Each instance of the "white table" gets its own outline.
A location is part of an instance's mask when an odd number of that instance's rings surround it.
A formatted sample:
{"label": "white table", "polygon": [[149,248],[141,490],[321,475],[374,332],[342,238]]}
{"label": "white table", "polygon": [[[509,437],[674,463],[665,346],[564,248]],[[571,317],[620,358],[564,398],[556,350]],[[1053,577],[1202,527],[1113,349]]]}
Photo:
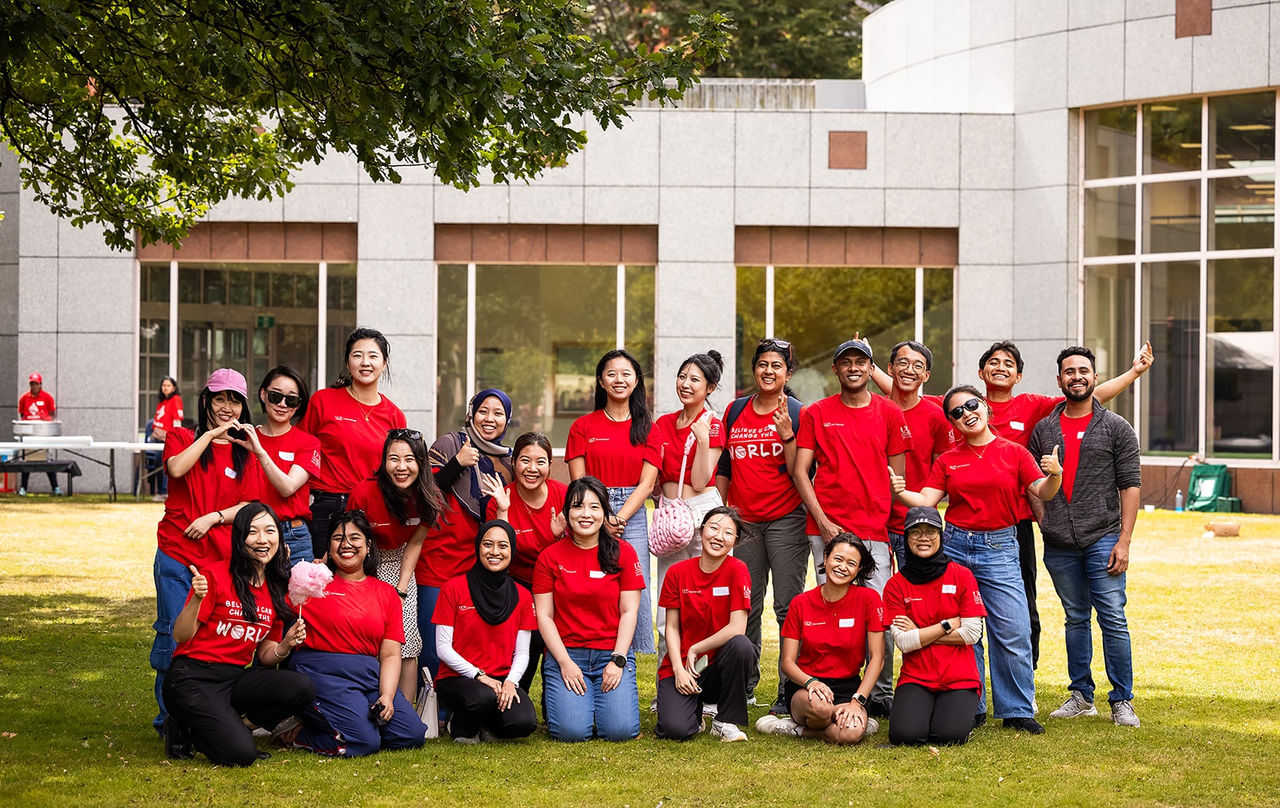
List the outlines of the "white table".
{"label": "white table", "polygon": [[[30,437],[14,442],[0,442],[0,451],[14,451],[23,452],[32,450],[49,449],[64,450],[73,455],[109,468],[109,501],[116,501],[117,491],[115,477],[115,452],[119,450],[136,454],[148,451],[161,451],[164,444],[154,443],[117,441],[97,441],[87,436]],[[108,452],[108,462],[79,453],[76,450],[103,450]],[[140,498],[140,489],[134,495]]]}

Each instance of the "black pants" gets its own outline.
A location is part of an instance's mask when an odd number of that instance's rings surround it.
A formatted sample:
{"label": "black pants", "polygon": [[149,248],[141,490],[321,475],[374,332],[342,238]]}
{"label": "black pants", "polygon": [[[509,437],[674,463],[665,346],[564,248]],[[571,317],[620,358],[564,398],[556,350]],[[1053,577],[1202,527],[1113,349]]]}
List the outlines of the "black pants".
{"label": "black pants", "polygon": [[240,718],[244,716],[258,726],[272,728],[286,717],[300,713],[312,703],[315,694],[311,681],[305,675],[291,671],[213,663],[182,656],[174,659],[164,682],[163,695],[171,720],[175,720],[188,731],[193,747],[218,765],[248,766],[257,759],[256,745],[250,731]]}
{"label": "black pants", "polygon": [[890,718],[889,739],[893,745],[964,744],[972,728],[979,698],[977,690],[955,690],[933,691],[916,684],[901,684],[896,689]]}
{"label": "black pants", "polygon": [[697,680],[703,692],[690,695],[681,694],[676,688],[674,676],[661,679],[658,685],[658,710],[656,734],[660,737],[676,740],[684,740],[695,736],[702,727],[702,703],[717,703],[717,721],[741,725],[747,725],[746,680],[756,665],[756,651],[751,641],[741,634],[733,637],[717,651],[714,661],[706,668]]}
{"label": "black pants", "polygon": [[1036,591],[1037,565],[1033,521],[1028,519],[1019,521],[1016,526],[1016,533],[1019,550],[1019,565],[1028,607],[1031,631],[1031,642],[1033,670],[1038,664],[1041,628],[1036,601]]}
{"label": "black pants", "polygon": [[329,525],[331,518],[345,510],[348,494],[338,494],[312,490],[311,517],[308,523],[308,527],[312,540],[314,559],[319,560],[327,554],[329,546]]}
{"label": "black pants", "polygon": [[[46,472],[46,476],[50,484],[50,488],[51,492],[58,488],[57,478],[55,472]],[[20,488],[24,490],[28,488],[30,472],[22,472],[20,475]]]}
{"label": "black pants", "polygon": [[536,712],[527,691],[520,687],[516,690],[519,701],[513,703],[505,710],[499,710],[497,695],[490,687],[474,679],[459,676],[437,679],[436,684],[441,705],[452,712],[451,729],[455,736],[472,737],[483,729],[500,738],[523,738],[533,733],[537,726]]}

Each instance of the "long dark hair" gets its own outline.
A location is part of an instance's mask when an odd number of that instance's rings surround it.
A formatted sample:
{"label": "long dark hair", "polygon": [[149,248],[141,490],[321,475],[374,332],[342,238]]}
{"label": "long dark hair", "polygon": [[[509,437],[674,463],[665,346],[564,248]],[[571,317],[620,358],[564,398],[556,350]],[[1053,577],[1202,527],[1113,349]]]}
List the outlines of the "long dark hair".
{"label": "long dark hair", "polygon": [[[256,572],[256,562],[245,543],[252,521],[265,512],[278,531],[279,519],[268,505],[254,501],[240,508],[233,521],[231,531],[230,575],[239,598],[244,620],[257,624],[256,601],[252,588]],[[264,582],[270,596],[277,619],[294,614],[286,602],[290,570],[284,547],[284,539],[278,535],[279,541],[275,555],[263,566]]]}
{"label": "long dark hair", "polygon": [[[756,363],[764,353],[776,353],[783,357],[786,368],[789,375],[795,372],[798,367],[798,361],[795,357],[794,346],[787,342],[785,348],[772,338],[766,338],[759,341],[756,347],[751,360],[751,366],[753,370]],[[784,394],[792,398],[796,397],[788,382],[784,382]]]}
{"label": "long dark hair", "polygon": [[290,423],[295,425],[300,422],[305,414],[310,396],[309,387],[299,371],[290,364],[281,364],[268,371],[259,386],[259,407],[265,414],[266,404],[262,400],[262,396],[267,390],[271,382],[280,377],[288,378],[295,383],[300,399],[300,404],[291,418]]}
{"label": "long dark hair", "polygon": [[[375,477],[384,502],[391,514],[403,524],[409,516],[408,503],[412,501],[416,514],[423,524],[430,527],[435,524],[444,507],[444,500],[436,484],[427,459],[427,448],[420,433],[415,430],[403,429],[394,429],[387,432]],[[402,442],[408,445],[418,465],[419,473],[416,482],[406,491],[398,488],[386,470],[386,455],[393,442]]]}
{"label": "long dark hair", "polygon": [[[364,534],[368,551],[362,565],[363,572],[368,576],[376,576],[378,562],[376,541],[372,528],[363,511],[355,510],[336,514],[331,517],[329,525],[329,535],[327,542],[331,549],[333,536],[343,527],[350,524]],[[332,552],[328,552],[326,559],[326,564],[330,570],[336,573],[337,569]]]}
{"label": "long dark hair", "polygon": [[636,378],[636,385],[629,396],[628,403],[631,416],[630,441],[633,446],[642,446],[646,444],[653,419],[647,405],[647,397],[643,370],[639,362],[631,353],[624,349],[615,349],[605,353],[597,363],[595,377],[594,409],[598,411],[604,409],[608,401],[607,393],[600,381],[607,364],[615,358],[624,358],[632,365]]}
{"label": "long dark hair", "polygon": [[572,481],[568,486],[563,507],[566,518],[571,508],[581,506],[587,492],[593,493],[601,504],[604,515],[604,520],[598,535],[597,556],[600,567],[604,573],[613,574],[620,572],[620,545],[607,528],[607,524],[614,514],[609,504],[608,491],[602,482],[595,477],[588,475]]}
{"label": "long dark hair", "polygon": [[[197,439],[204,433],[210,431],[208,424],[213,418],[212,403],[217,394],[204,387],[198,395],[198,415],[195,433]],[[238,444],[232,443],[232,460],[237,479],[241,479],[251,451]],[[237,420],[244,425],[252,425],[252,414],[247,399],[236,390],[221,390],[241,403],[241,415]],[[211,441],[201,454],[200,461],[202,469],[206,469],[213,460],[213,445]]]}
{"label": "long dark hair", "polygon": [[[374,340],[383,354],[384,363],[389,363],[389,343],[384,335],[378,330],[365,327],[356,327],[347,338],[343,355],[344,359],[343,368],[332,387],[337,388],[348,387],[352,385],[353,381],[348,368],[347,361],[353,347],[358,342],[364,340]],[[389,364],[384,366],[383,376],[390,382]]]}
{"label": "long dark hair", "polygon": [[[160,380],[160,384],[157,390],[158,398],[158,402],[162,402],[174,396],[179,395],[179,388],[177,380],[173,376],[166,375]],[[174,386],[174,392],[167,395],[163,392],[162,385],[167,380]]]}

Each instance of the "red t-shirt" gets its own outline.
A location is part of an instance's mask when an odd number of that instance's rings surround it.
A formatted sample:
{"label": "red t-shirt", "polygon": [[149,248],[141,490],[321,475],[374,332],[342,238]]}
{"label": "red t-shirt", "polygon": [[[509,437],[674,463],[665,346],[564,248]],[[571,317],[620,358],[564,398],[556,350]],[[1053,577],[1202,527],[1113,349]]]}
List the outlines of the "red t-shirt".
{"label": "red t-shirt", "polygon": [[476,560],[475,539],[480,525],[458,501],[452,490],[441,490],[445,505],[435,525],[429,529],[415,572],[415,578],[419,585],[441,587],[450,579],[469,570]]}
{"label": "red t-shirt", "polygon": [[963,443],[940,456],[931,469],[925,487],[945,491],[949,499],[946,517],[948,523],[965,530],[988,531],[1014,526],[1019,520],[1019,503],[1026,504],[1025,495],[1027,486],[1045,476],[1027,449],[1007,439],[996,437],[994,441],[979,449]]}
{"label": "red t-shirt", "polygon": [[[975,578],[966,567],[952,562],[939,578],[926,584],[916,585],[911,583],[900,573],[894,575],[886,584],[884,591],[884,618],[886,630],[896,616],[906,615],[919,627],[934,625],[945,619],[987,616]],[[935,642],[919,650],[903,654],[898,684],[914,683],[931,690],[975,689],[979,687],[978,671],[972,648],[966,645],[952,645]]]}
{"label": "red t-shirt", "polygon": [[[658,417],[650,431],[649,438],[649,446],[655,457],[660,457],[660,468],[659,483],[676,482],[679,478],[685,444],[690,434],[692,425],[682,428],[677,428],[677,421],[680,411]],[[710,426],[709,449],[723,449],[725,445],[723,422],[712,415]],[[699,448],[695,439],[688,456],[685,471],[685,484],[691,484],[693,467]],[[704,406],[703,412],[709,412]],[[703,417],[700,412],[698,418]]]}
{"label": "red t-shirt", "polygon": [[[506,486],[507,494],[510,499],[507,520],[516,532],[517,552],[508,569],[509,574],[518,581],[531,585],[536,562],[542,551],[563,537],[552,534],[550,524],[553,511],[563,514],[567,485],[549,478],[546,483],[549,491],[542,507],[535,509],[526,504],[517,491],[517,482]],[[490,498],[486,518],[491,520],[496,518],[497,504]]]}
{"label": "red t-shirt", "polygon": [[[943,453],[952,448],[952,429],[940,407],[926,400],[922,400],[910,409],[902,411],[912,438],[912,443],[906,454],[905,477],[907,490],[919,491],[927,478],[935,456]],[[894,499],[887,530],[894,533],[903,534],[907,507]]]}
{"label": "red t-shirt", "polygon": [[533,594],[552,593],[554,606],[553,619],[562,642],[568,648],[584,648],[607,650],[614,648],[621,614],[619,599],[622,591],[643,590],[645,586],[636,552],[627,542],[620,542],[619,572],[610,574],[603,572],[598,561],[597,548],[584,549],[577,547],[570,536],[543,550],[536,563],[533,580]]}
{"label": "red t-shirt", "polygon": [[1029,393],[1013,395],[1010,400],[1003,402],[987,401],[991,408],[991,416],[989,424],[994,433],[1010,440],[1025,448],[1029,443],[1032,432],[1039,421],[1048,416],[1056,405],[1064,401],[1064,397],[1053,397]]}
{"label": "red t-shirt", "polygon": [[[708,574],[702,571],[699,558],[686,559],[672,566],[665,577],[658,605],[667,609],[679,609],[681,643],[684,654],[694,644],[715,634],[728,624],[733,611],[750,612],[751,585],[750,574],[744,562],[737,558],[727,557],[716,571]],[[659,670],[659,680],[675,675],[669,656],[664,654]],[[707,651],[708,661],[714,661],[719,649]]]}
{"label": "red t-shirt", "polygon": [[[184,565],[211,566],[229,559],[231,518],[211,528],[203,538],[194,540],[186,537],[183,532],[197,517],[234,506],[251,498],[253,491],[252,478],[255,474],[256,459],[250,455],[241,474],[236,473],[233,463],[232,444],[211,443],[213,458],[206,468],[198,458],[188,472],[180,477],[170,476],[168,497],[165,502],[165,511],[157,529],[159,549]],[[183,428],[169,430],[161,457],[167,466],[167,461],[194,443],[194,431]]]}
{"label": "red t-shirt", "polygon": [[406,427],[405,414],[388,398],[382,395],[379,404],[368,407],[355,400],[348,388],[326,388],[318,391],[310,398],[305,416],[299,427],[319,440],[322,451],[321,470],[311,481],[313,489],[333,493],[348,493],[360,482],[375,472],[381,461],[382,449],[388,430]]}
{"label": "red t-shirt", "polygon": [[310,476],[289,498],[282,497],[270,481],[260,463],[255,463],[253,479],[258,499],[271,507],[281,520],[310,519],[311,514],[309,501],[311,481],[319,471],[321,463],[320,443],[315,437],[293,426],[288,432],[278,436],[269,436],[258,429],[259,441],[277,467],[288,476],[294,466],[301,466]]}
{"label": "red t-shirt", "polygon": [[[441,589],[432,619],[433,624],[453,627],[453,648],[463,659],[482,670],[489,676],[501,680],[509,673],[517,642],[518,631],[535,631],[537,626],[532,595],[523,587],[517,586],[518,604],[510,616],[500,625],[491,625],[482,618],[474,605],[465,574],[449,580]],[[438,680],[461,675],[441,661]],[[535,665],[537,661],[531,658],[529,664]]]}
{"label": "red t-shirt", "polygon": [[46,391],[42,389],[38,395],[32,396],[29,392],[25,393],[20,397],[18,405],[19,420],[40,420],[44,421],[53,420],[56,409],[53,397]]}
{"label": "red t-shirt", "polygon": [[177,428],[182,428],[184,415],[183,402],[180,396],[176,394],[158,403],[153,419],[153,428],[160,428],[166,431]]}
{"label": "red t-shirt", "polygon": [[374,534],[379,550],[393,550],[408,544],[413,534],[422,525],[413,502],[405,502],[406,519],[402,521],[396,518],[388,507],[376,480],[368,479],[358,484],[351,492],[347,505],[347,510],[363,510]]}
{"label": "red t-shirt", "polygon": [[1092,410],[1084,416],[1079,418],[1069,418],[1064,414],[1060,416],[1060,422],[1063,438],[1063,444],[1059,455],[1063,469],[1061,489],[1067,502],[1071,502],[1074,480],[1079,461],[1080,449],[1083,437],[1093,417]]}
{"label": "red t-shirt", "polygon": [[[252,587],[257,623],[252,623],[245,619],[240,598],[235,589],[227,563],[218,563],[210,566],[197,565],[208,582],[208,592],[200,604],[197,617],[199,626],[191,639],[177,645],[173,653],[173,657],[185,656],[207,662],[246,666],[251,662],[258,645],[265,639],[281,641],[283,634],[283,624],[275,613],[270,595],[265,585]],[[187,603],[193,596],[189,593]]]}
{"label": "red t-shirt", "polygon": [[[873,395],[868,406],[857,408],[846,406],[837,394],[813,403],[802,412],[796,446],[814,451],[817,468],[813,483],[815,494],[827,518],[863,540],[888,542],[887,527],[893,497],[888,472],[888,457],[909,451],[912,445],[911,435],[901,410],[885,398]],[[807,519],[808,535],[819,535],[817,524],[811,514]]]}
{"label": "red t-shirt", "polygon": [[384,639],[404,643],[402,601],[392,585],[370,575],[359,581],[351,581],[336,575],[325,590],[325,597],[308,599],[302,608],[307,631],[304,645],[311,650],[378,657]]}
{"label": "red t-shirt", "polygon": [[781,633],[781,637],[800,641],[796,664],[807,674],[825,679],[856,677],[863,668],[866,654],[868,632],[882,632],[884,623],[880,595],[868,587],[851,586],[844,597],[833,603],[826,602],[819,586],[792,599]]}
{"label": "red t-shirt", "polygon": [[661,460],[659,452],[649,443],[639,446],[632,445],[630,437],[631,421],[613,421],[600,409],[577,418],[572,424],[568,434],[565,452],[565,462],[580,457],[584,459],[586,474],[597,477],[609,488],[635,487],[640,479],[645,461],[659,467]]}
{"label": "red t-shirt", "polygon": [[785,468],[784,446],[773,423],[772,412],[762,415],[756,413],[753,405],[754,395],[734,421],[727,438],[725,451],[729,453],[731,473],[727,496],[728,504],[737,507],[743,519],[753,522],[771,521],[795,510],[800,503],[800,496]]}

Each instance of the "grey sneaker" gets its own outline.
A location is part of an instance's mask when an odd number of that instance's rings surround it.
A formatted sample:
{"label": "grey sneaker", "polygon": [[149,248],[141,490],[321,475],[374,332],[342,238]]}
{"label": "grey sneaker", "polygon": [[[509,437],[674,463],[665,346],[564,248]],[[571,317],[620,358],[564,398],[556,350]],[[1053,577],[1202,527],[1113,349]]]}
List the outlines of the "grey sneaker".
{"label": "grey sneaker", "polygon": [[767,714],[756,721],[755,726],[757,732],[764,734],[788,735],[794,737],[802,737],[803,727],[791,718]]}
{"label": "grey sneaker", "polygon": [[713,720],[711,726],[711,736],[717,738],[723,742],[732,742],[747,741],[748,737],[739,727],[732,723]]}
{"label": "grey sneaker", "polygon": [[1093,702],[1087,700],[1079,691],[1071,690],[1069,696],[1062,706],[1050,714],[1050,718],[1072,718],[1080,716],[1096,716],[1098,712]]}
{"label": "grey sneaker", "polygon": [[1132,727],[1141,727],[1140,721],[1134,710],[1131,700],[1123,700],[1111,703],[1111,718],[1114,723],[1121,726]]}
{"label": "grey sneaker", "polygon": [[876,718],[868,717],[867,720],[867,725],[865,733],[866,736],[875,735],[878,731],[880,725]]}

